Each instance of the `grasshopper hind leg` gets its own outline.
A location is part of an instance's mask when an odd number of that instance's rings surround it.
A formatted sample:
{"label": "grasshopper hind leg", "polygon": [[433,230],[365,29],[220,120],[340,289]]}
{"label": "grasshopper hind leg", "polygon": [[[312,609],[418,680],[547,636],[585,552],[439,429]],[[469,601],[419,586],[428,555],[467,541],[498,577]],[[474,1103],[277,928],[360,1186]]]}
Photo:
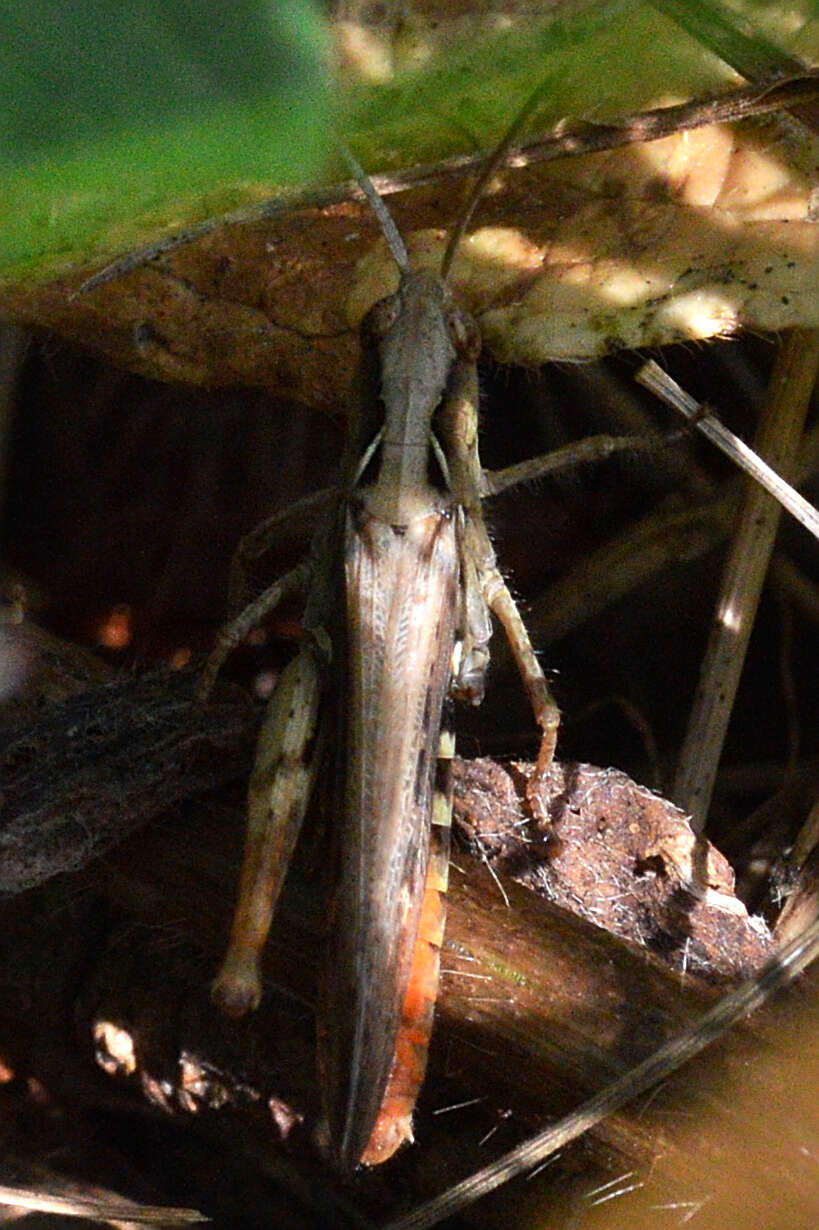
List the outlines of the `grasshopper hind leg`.
{"label": "grasshopper hind leg", "polygon": [[262,993],[260,959],[289,862],[299,834],[315,780],[320,754],[319,706],[322,672],[313,647],[306,644],[280,675],[260,734],[248,794],[248,820],[238,897],[227,954],[212,988],[212,998],[227,1014],[238,1017],[259,1006]]}
{"label": "grasshopper hind leg", "polygon": [[[319,705],[324,672],[318,635],[306,637],[296,657],[285,667],[277,683],[260,732],[248,793],[247,826],[241,877],[227,953],[211,991],[212,998],[227,1014],[238,1017],[257,1007],[262,995],[260,960],[292,852],[297,841],[316,776],[320,750]],[[205,701],[229,652],[285,597],[316,584],[314,561],[307,559],[275,582],[223,629],[202,675],[198,691],[199,701]],[[245,541],[266,543],[271,528],[276,530],[292,513],[278,514]],[[328,493],[322,492],[297,507],[311,509],[327,501]]]}

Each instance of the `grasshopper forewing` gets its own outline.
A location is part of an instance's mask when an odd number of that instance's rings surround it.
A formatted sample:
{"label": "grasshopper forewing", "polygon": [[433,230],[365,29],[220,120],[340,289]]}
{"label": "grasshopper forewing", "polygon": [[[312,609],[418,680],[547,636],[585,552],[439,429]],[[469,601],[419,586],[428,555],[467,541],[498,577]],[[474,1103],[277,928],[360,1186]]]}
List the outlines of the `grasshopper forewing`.
{"label": "grasshopper forewing", "polygon": [[[259,745],[249,796],[249,825],[239,897],[229,950],[213,991],[217,1002],[236,1015],[259,1003],[259,959],[287,864],[306,808],[322,745],[316,709],[328,672],[339,690],[342,815],[336,830],[339,866],[319,1015],[319,1064],[333,1153],[345,1168],[384,1161],[411,1133],[411,1116],[424,1071],[437,989],[448,853],[450,737],[444,714],[449,696],[481,701],[493,612],[504,626],[543,735],[537,772],[545,770],[553,755],[559,715],[510,594],[500,574],[480,510],[484,481],[477,449],[479,331],[441,276],[411,270],[402,240],[362,172],[357,171],[392,249],[400,274],[398,292],[376,303],[363,322],[357,408],[349,432],[342,494],[315,541],[309,563],[270,590],[274,602],[285,588],[309,585],[302,650],[280,679]],[[225,633],[205,675],[208,686],[237,629]],[[334,615],[336,580],[344,585],[344,621]]]}
{"label": "grasshopper forewing", "polygon": [[[347,733],[344,832],[321,1036],[321,1059],[331,1128],[342,1162],[375,1161],[389,1155],[408,1132],[411,1107],[399,1109],[394,1088],[388,1092],[415,950],[422,965],[417,976],[432,987],[415,1026],[424,1053],[435,995],[437,944],[423,963],[417,938],[429,867],[429,845],[443,707],[450,685],[459,614],[461,528],[443,451],[432,446],[432,419],[446,393],[454,365],[474,362],[478,339],[436,278],[405,271],[396,295],[375,305],[364,326],[365,352],[375,359],[385,417],[378,447],[346,505],[344,548],[347,644]],[[442,898],[430,897],[428,910],[442,919]],[[439,946],[443,924],[432,917],[432,929]],[[398,1070],[395,1081],[408,1079]]]}

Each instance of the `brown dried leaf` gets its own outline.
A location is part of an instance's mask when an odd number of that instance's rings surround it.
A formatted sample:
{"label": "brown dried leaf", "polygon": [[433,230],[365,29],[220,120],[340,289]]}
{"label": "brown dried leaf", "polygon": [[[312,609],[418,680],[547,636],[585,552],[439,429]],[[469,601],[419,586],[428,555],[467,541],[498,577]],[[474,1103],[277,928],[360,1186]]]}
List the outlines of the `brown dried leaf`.
{"label": "brown dried leaf", "polygon": [[[452,275],[455,287],[481,324],[487,349],[501,361],[539,362],[552,357],[585,358],[612,350],[734,333],[741,329],[770,330],[819,324],[819,240],[810,168],[816,157],[812,139],[770,124],[751,128],[713,127],[647,144],[507,173],[480,209],[480,225],[464,244]],[[77,282],[5,290],[0,307],[18,322],[49,327],[119,365],[161,379],[203,385],[255,384],[322,409],[337,411],[346,403],[357,349],[354,328],[370,303],[394,284],[396,274],[366,206],[350,202],[327,207],[307,207],[212,232],[194,243],[91,293],[72,299]],[[402,194],[390,203],[416,263],[438,267],[444,234],[460,213],[464,194],[436,185]]]}

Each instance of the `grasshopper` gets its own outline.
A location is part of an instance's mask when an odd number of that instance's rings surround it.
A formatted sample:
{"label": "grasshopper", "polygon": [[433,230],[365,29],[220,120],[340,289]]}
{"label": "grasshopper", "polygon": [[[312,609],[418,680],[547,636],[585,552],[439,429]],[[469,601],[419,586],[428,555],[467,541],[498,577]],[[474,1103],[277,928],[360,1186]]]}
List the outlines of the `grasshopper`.
{"label": "grasshopper", "polygon": [[[261,997],[260,956],[326,743],[327,721],[319,716],[320,703],[332,680],[345,713],[339,734],[341,818],[337,831],[339,867],[319,1009],[319,1067],[333,1153],[344,1168],[381,1162],[412,1136],[411,1115],[423,1077],[435,1003],[444,920],[451,790],[448,768],[453,749],[446,713],[450,696],[477,704],[483,695],[493,612],[505,630],[542,736],[533,786],[553,760],[559,713],[511,594],[500,573],[480,507],[484,495],[542,471],[537,458],[508,480],[483,472],[477,452],[479,328],[452,295],[446,279],[464,223],[452,237],[439,275],[413,270],[398,230],[365,175],[356,168],[399,270],[398,291],[372,306],[361,327],[361,358],[338,493],[320,493],[308,503],[328,505],[307,560],[279,580],[222,632],[204,673],[199,695],[206,696],[230,648],[286,593],[307,591],[301,649],[279,678],[261,733],[249,789],[248,828],[238,899],[228,951],[213,988],[213,1000],[234,1016],[257,1006]],[[282,518],[274,518],[241,543],[239,556],[255,554]],[[510,145],[514,126],[491,158],[473,200]]]}

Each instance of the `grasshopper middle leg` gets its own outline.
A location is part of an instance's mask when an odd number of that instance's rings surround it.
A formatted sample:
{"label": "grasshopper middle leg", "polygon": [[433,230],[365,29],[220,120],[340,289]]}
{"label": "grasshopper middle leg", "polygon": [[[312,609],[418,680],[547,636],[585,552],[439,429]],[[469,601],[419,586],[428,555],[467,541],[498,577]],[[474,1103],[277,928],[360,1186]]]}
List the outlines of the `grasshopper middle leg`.
{"label": "grasshopper middle leg", "polygon": [[303,592],[309,583],[312,575],[312,568],[309,560],[305,560],[276,581],[229,623],[222,628],[204,669],[197,692],[198,699],[203,702],[209,697],[221,668],[231,651],[238,646],[251,630],[259,624],[262,618],[280,604],[284,598],[296,593]]}
{"label": "grasshopper middle leg", "polygon": [[[540,819],[537,785],[553,760],[560,719],[559,710],[533,648],[520,613],[498,567],[496,557],[483,517],[481,502],[484,495],[490,489],[489,476],[482,469],[478,452],[478,390],[476,369],[465,364],[454,373],[449,397],[445,405],[441,430],[446,435],[453,488],[462,511],[461,548],[463,658],[452,690],[457,694],[478,704],[483,694],[483,678],[489,659],[488,644],[492,629],[487,613],[490,609],[503,626],[542,737],[535,772],[529,788],[529,802]],[[517,481],[533,477],[530,465]],[[546,459],[536,458],[531,464],[536,468]]]}

